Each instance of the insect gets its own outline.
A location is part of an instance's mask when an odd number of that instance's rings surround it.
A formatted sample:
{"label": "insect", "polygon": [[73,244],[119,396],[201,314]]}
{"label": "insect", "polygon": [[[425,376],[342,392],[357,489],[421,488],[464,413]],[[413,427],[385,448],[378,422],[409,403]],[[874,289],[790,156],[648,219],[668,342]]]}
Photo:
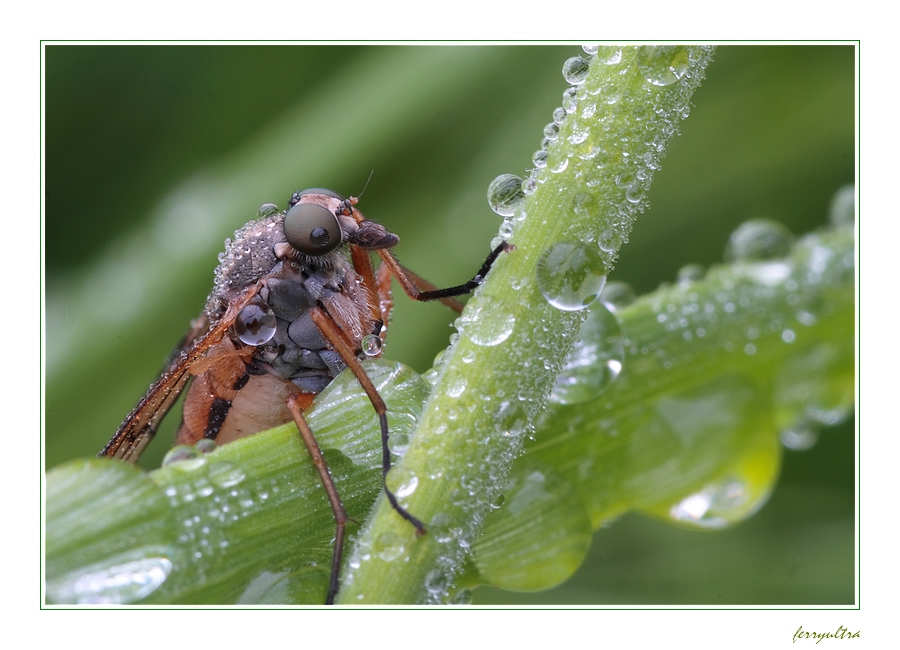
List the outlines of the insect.
{"label": "insect", "polygon": [[[383,490],[395,511],[424,535],[425,524],[400,506],[384,480],[391,465],[386,407],[359,360],[379,355],[391,304],[390,285],[393,276],[410,298],[420,301],[440,300],[459,312],[463,306],[454,298],[468,293],[481,284],[499,254],[512,248],[504,243],[493,249],[477,275],[466,283],[441,290],[400,265],[390,250],[400,239],[356,209],[357,197],[345,198],[329,189],[313,188],[293,193],[287,209],[279,212],[273,205],[269,215],[248,223],[229,240],[215,272],[215,283],[204,310],[173,354],[173,359],[98,455],[135,462],[188,382],[182,422],[176,433],[175,444],[192,444],[204,438],[222,444],[294,420],[319,474],[335,518],[336,530],[327,604],[332,604],[338,589],[345,527],[348,517],[314,435],[302,414],[316,396],[345,368],[351,368],[379,417],[382,447]],[[369,253],[375,251],[382,262],[376,274]]]}

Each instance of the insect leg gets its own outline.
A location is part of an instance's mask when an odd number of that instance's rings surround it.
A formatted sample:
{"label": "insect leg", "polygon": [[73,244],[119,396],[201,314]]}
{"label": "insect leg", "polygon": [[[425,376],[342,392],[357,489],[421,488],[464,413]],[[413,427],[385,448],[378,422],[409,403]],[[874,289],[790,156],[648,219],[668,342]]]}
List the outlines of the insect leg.
{"label": "insect leg", "polygon": [[382,452],[383,488],[388,499],[395,511],[415,527],[418,535],[424,534],[426,531],[423,523],[404,509],[398,502],[396,497],[386,484],[386,476],[391,466],[390,451],[388,445],[389,432],[385,405],[377,390],[360,363],[339,327],[323,309],[317,307],[310,310],[313,321],[325,337],[329,340],[344,362],[351,370],[366,393],[379,418],[382,440]]}
{"label": "insect leg", "polygon": [[387,326],[390,323],[393,306],[393,301],[391,289],[392,274],[389,267],[382,263],[378,268],[376,275],[376,292],[384,325],[381,335],[382,340],[384,343],[387,331]]}
{"label": "insect leg", "polygon": [[388,249],[380,249],[376,251],[397,279],[406,294],[413,300],[424,301],[439,300],[460,313],[463,307],[458,301],[452,300],[453,297],[468,294],[482,283],[494,262],[501,253],[513,249],[512,245],[503,242],[491,251],[478,273],[470,280],[463,284],[443,289],[439,289],[419,276],[402,266]]}
{"label": "insect leg", "polygon": [[324,487],[334,515],[336,527],[335,541],[330,580],[326,604],[333,604],[339,585],[339,574],[343,549],[345,527],[348,517],[321,451],[312,431],[302,414],[305,394],[295,393],[288,397],[287,403],[302,438],[307,448]]}
{"label": "insect leg", "polygon": [[381,327],[387,322],[387,318],[380,304],[379,296],[374,289],[377,285],[377,282],[368,251],[354,245],[350,245],[351,258],[354,269],[363,279],[362,285],[368,292],[368,300],[372,318],[377,324],[379,331],[372,333],[379,334]]}

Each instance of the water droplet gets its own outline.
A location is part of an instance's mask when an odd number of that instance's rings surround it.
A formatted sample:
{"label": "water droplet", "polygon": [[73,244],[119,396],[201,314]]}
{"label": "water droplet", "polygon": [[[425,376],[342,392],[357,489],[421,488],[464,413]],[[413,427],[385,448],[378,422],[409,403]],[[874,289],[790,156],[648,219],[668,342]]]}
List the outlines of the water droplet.
{"label": "water droplet", "polygon": [[855,223],[855,186],[849,185],[839,189],[834,196],[831,201],[829,209],[829,221],[834,227],[851,226]]}
{"label": "water droplet", "polygon": [[[557,140],[559,132],[559,125],[554,122],[551,122],[545,126],[543,132],[545,137],[549,142],[553,142]],[[543,145],[542,148],[546,148]]]}
{"label": "water droplet", "polygon": [[449,605],[470,605],[473,601],[473,594],[471,590],[463,588],[458,590],[448,602]]}
{"label": "water droplet", "polygon": [[600,46],[595,44],[583,44],[582,47],[583,51],[590,56],[596,55],[598,51]]}
{"label": "water droplet", "polygon": [[447,394],[453,398],[457,398],[464,394],[467,384],[466,377],[459,377],[451,382],[447,389]]}
{"label": "water droplet", "polygon": [[840,423],[848,417],[852,411],[852,403],[849,404],[843,403],[835,405],[825,405],[821,399],[820,403],[807,406],[805,410],[805,415],[812,421],[820,423],[827,426],[833,426]]}
{"label": "water droplet", "polygon": [[408,434],[404,432],[394,432],[392,431],[389,436],[388,443],[389,450],[395,455],[399,457],[404,455],[408,449],[410,442]]}
{"label": "water droplet", "polygon": [[490,347],[500,344],[508,338],[514,329],[515,321],[515,316],[503,303],[493,300],[487,296],[481,296],[467,308],[457,321],[457,328],[476,345]]}
{"label": "water droplet", "polygon": [[532,161],[536,168],[542,168],[546,167],[549,155],[547,151],[543,149],[540,149],[533,154]]}
{"label": "water droplet", "polygon": [[636,298],[636,294],[633,288],[629,284],[619,281],[612,281],[605,284],[599,298],[613,311],[623,308],[633,303]]}
{"label": "water droplet", "polygon": [[220,488],[230,488],[236,486],[244,480],[245,474],[241,468],[225,461],[212,463],[208,471],[209,480],[214,484]]}
{"label": "water droplet", "polygon": [[188,461],[197,461],[193,465],[198,467],[206,462],[201,457],[201,453],[195,447],[188,445],[178,445],[169,450],[165,455],[162,462],[163,467],[179,463],[185,463]]}
{"label": "water droplet", "polygon": [[674,83],[683,77],[688,70],[689,60],[689,52],[685,46],[641,46],[639,57],[639,68],[641,73],[648,82],[657,86],[666,86]]}
{"label": "water droplet", "polygon": [[405,551],[405,547],[401,538],[396,534],[392,532],[384,532],[377,536],[373,544],[373,551],[376,556],[385,561],[391,562],[401,557]]}
{"label": "water droplet", "polygon": [[625,197],[628,202],[633,203],[639,203],[644,197],[643,187],[638,183],[636,182],[629,185],[626,189]]}
{"label": "water droplet", "polygon": [[563,241],[551,245],[542,255],[537,264],[536,279],[541,294],[554,306],[565,311],[573,311],[586,308],[597,298],[605,283],[607,270],[603,260],[595,248],[579,241]]}
{"label": "water droplet", "polygon": [[202,454],[207,454],[211,453],[217,449],[218,445],[213,440],[204,438],[198,441],[194,445],[195,449]]}
{"label": "water droplet", "polygon": [[563,92],[562,107],[569,113],[575,112],[577,105],[577,89],[573,87],[569,87]]}
{"label": "water droplet", "polygon": [[785,448],[795,451],[804,451],[813,447],[819,439],[819,432],[807,422],[798,422],[796,425],[783,430],[780,434],[780,441]]}
{"label": "water droplet", "polygon": [[706,486],[701,490],[683,499],[671,507],[669,513],[674,520],[704,529],[720,529],[747,518],[761,507],[768,498],[770,492],[768,488],[752,485],[740,477],[730,477]]}
{"label": "water droplet", "polygon": [[603,46],[597,50],[596,55],[597,60],[606,65],[615,65],[621,62],[622,58],[622,48],[617,46]]}
{"label": "water droplet", "polygon": [[490,184],[487,193],[488,203],[494,212],[502,216],[514,216],[516,209],[524,204],[525,196],[522,190],[522,178],[511,174],[503,174],[496,177]]}
{"label": "water droplet", "polygon": [[602,302],[594,304],[580,330],[578,339],[566,360],[553,388],[550,398],[554,403],[573,404],[585,402],[594,398],[604,391],[620,374],[624,359],[624,341],[618,319],[606,307]]}
{"label": "water droplet", "polygon": [[505,436],[516,437],[521,435],[526,431],[528,423],[528,415],[523,405],[517,401],[503,400],[500,404],[494,416],[494,422],[496,430]]}
{"label": "water droplet", "polygon": [[686,287],[697,281],[702,279],[705,272],[704,266],[697,264],[689,264],[680,269],[677,274],[677,279],[679,286]]}
{"label": "water droplet", "polygon": [[794,331],[788,328],[787,328],[782,331],[781,336],[782,340],[786,343],[792,343],[796,340],[796,335]]}
{"label": "water droplet", "polygon": [[568,167],[569,159],[568,157],[563,157],[557,162],[550,166],[550,171],[554,173],[560,173],[564,171]]}
{"label": "water droplet", "polygon": [[391,470],[390,474],[395,474],[394,481],[397,486],[393,491],[395,495],[399,500],[407,497],[414,493],[418,485],[418,477],[410,470],[402,468],[395,468]]}
{"label": "water droplet", "polygon": [[145,549],[140,551],[132,551],[77,570],[58,578],[47,580],[46,587],[48,600],[61,604],[100,605],[119,605],[133,603],[142,599],[149,595],[165,582],[173,567],[171,560],[166,557],[135,557],[141,554],[159,553],[154,549]]}
{"label": "water droplet", "polygon": [[578,56],[569,58],[565,61],[562,70],[563,75],[566,81],[573,85],[579,85],[583,83],[587,77],[589,70],[589,61],[583,57]]}
{"label": "water droplet", "polygon": [[590,130],[588,127],[575,125],[567,139],[570,144],[577,145],[582,143],[590,136]]}
{"label": "water droplet", "polygon": [[766,261],[784,258],[789,255],[794,238],[792,234],[782,224],[766,219],[755,219],[744,222],[730,235],[724,258],[729,262],[740,261]]}
{"label": "water droplet", "polygon": [[253,346],[263,345],[273,338],[277,329],[276,316],[267,303],[260,298],[253,300],[242,309],[236,318],[233,327],[234,331],[243,343]]}
{"label": "water droplet", "polygon": [[257,209],[257,217],[261,219],[271,216],[279,212],[278,206],[272,203],[264,203]]}
{"label": "water droplet", "polygon": [[446,572],[439,567],[428,572],[425,577],[424,584],[427,590],[432,597],[441,598],[446,595],[450,585],[450,579]]}
{"label": "water droplet", "polygon": [[376,357],[381,354],[383,343],[382,339],[378,335],[371,334],[364,336],[361,342],[361,351],[368,357]]}

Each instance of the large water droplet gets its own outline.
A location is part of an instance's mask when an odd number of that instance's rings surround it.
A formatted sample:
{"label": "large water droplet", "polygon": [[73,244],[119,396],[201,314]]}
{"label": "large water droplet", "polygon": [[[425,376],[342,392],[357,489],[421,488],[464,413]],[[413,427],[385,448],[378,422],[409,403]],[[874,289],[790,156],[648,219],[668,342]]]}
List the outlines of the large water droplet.
{"label": "large water droplet", "polygon": [[597,298],[605,283],[607,268],[599,253],[594,247],[579,241],[563,241],[551,245],[542,255],[537,264],[536,279],[541,294],[554,306],[565,311],[574,311],[584,309]]}
{"label": "large water droplet", "polygon": [[371,334],[364,336],[361,342],[361,351],[368,357],[376,357],[380,355],[383,347],[383,341],[378,335]]}
{"label": "large water droplet", "polygon": [[666,86],[674,83],[683,77],[688,70],[689,60],[689,52],[685,46],[644,46],[640,48],[639,61],[639,68],[641,73],[648,82],[657,86]]}
{"label": "large water droplet", "polygon": [[683,499],[671,507],[669,513],[672,519],[695,527],[706,529],[720,529],[743,520],[758,510],[766,501],[770,493],[769,489],[753,485],[741,477],[732,476],[708,485],[701,490]]}
{"label": "large water droplet", "polygon": [[583,83],[587,77],[589,70],[589,61],[583,57],[578,56],[569,58],[565,61],[562,70],[563,75],[567,82],[573,85],[579,85]]}
{"label": "large water droplet", "polygon": [[141,551],[132,551],[122,555],[110,558],[100,563],[83,568],[53,580],[48,580],[46,586],[48,600],[62,604],[101,605],[119,605],[133,603],[149,595],[165,582],[173,567],[171,560],[166,557],[138,557]]}
{"label": "large water droplet", "polygon": [[255,299],[242,309],[236,318],[233,327],[235,332],[242,342],[248,345],[255,346],[262,345],[272,339],[275,334],[277,325],[275,315],[267,303],[261,299]]}
{"label": "large water droplet", "polygon": [[524,205],[525,195],[522,189],[522,178],[511,174],[503,174],[496,177],[489,185],[487,193],[488,203],[494,212],[502,216],[514,216],[516,209]]}
{"label": "large water droplet", "polygon": [[766,261],[784,258],[789,255],[794,238],[788,229],[780,223],[765,219],[753,219],[743,223],[730,235],[724,258],[729,262],[740,261]]}
{"label": "large water droplet", "polygon": [[585,402],[597,396],[619,376],[624,359],[624,342],[618,319],[600,302],[593,305],[587,318],[580,329],[579,337],[566,360],[550,395],[550,401],[565,404],[573,404]]}

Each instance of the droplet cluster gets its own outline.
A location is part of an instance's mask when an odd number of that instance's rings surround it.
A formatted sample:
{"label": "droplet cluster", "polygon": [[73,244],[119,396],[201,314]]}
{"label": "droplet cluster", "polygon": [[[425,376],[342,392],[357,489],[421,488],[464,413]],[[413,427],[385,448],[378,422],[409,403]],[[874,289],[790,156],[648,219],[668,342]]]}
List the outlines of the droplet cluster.
{"label": "droplet cluster", "polygon": [[[731,263],[706,269],[696,265],[685,266],[676,281],[637,301],[627,286],[610,284],[601,294],[600,305],[609,310],[608,326],[597,327],[593,308],[551,397],[553,405],[539,421],[540,449],[527,457],[571,470],[595,523],[634,508],[693,528],[720,528],[749,517],[765,503],[778,477],[782,448],[804,450],[816,443],[819,428],[841,422],[851,414],[855,398],[853,330],[855,256],[854,252],[852,188],[844,188],[832,201],[831,227],[797,238],[781,225],[754,219],[738,226],[730,238],[724,255]],[[619,325],[622,359],[619,376],[602,393],[590,387],[589,364],[578,364]],[[579,409],[568,409],[566,404],[581,402]],[[582,401],[581,389],[594,394]]]}
{"label": "droplet cluster", "polygon": [[552,120],[544,128],[540,147],[532,157],[533,167],[525,178],[503,173],[492,182],[488,190],[488,204],[505,219],[493,244],[514,239],[513,232],[526,218],[528,197],[545,183],[561,182],[560,201],[568,204],[568,213],[559,215],[560,220],[572,222],[568,237],[589,244],[600,256],[607,270],[613,267],[619,247],[626,241],[636,214],[648,208],[647,193],[670,138],[677,133],[677,123],[689,114],[690,96],[703,77],[703,70],[711,59],[713,48],[680,46],[656,46],[630,47],[585,45],[584,54],[566,59],[561,73],[570,86],[563,92],[562,105],[552,111]]}
{"label": "droplet cluster", "polygon": [[[680,78],[666,86],[655,85],[640,75],[637,48],[595,48],[566,62],[563,73],[571,85],[543,131],[542,145],[533,158],[534,168],[525,178],[505,174],[495,179],[488,192],[488,203],[504,220],[494,246],[507,239],[516,248],[502,255],[490,273],[505,289],[496,293],[490,281],[478,289],[456,324],[449,351],[445,352],[425,378],[436,387],[422,414],[417,435],[411,442],[396,478],[388,477],[389,484],[408,492],[410,513],[426,517],[427,536],[407,543],[391,564],[406,576],[418,578],[406,588],[419,591],[405,596],[424,603],[446,603],[462,563],[477,539],[485,517],[503,502],[503,490],[513,460],[519,455],[557,377],[563,369],[576,332],[604,290],[607,273],[636,213],[645,206],[645,192],[663,151],[712,53],[709,48],[687,48],[689,66],[684,73],[674,64]],[[380,602],[386,562],[374,548],[396,516],[384,504],[355,547],[345,578],[344,602]],[[582,399],[581,374],[590,375],[587,381],[601,390],[621,370],[623,338],[613,332],[616,319],[604,302],[609,330],[603,343],[572,358],[558,395],[562,401]],[[540,191],[559,197],[560,215],[528,214]],[[516,239],[518,234],[545,225],[556,234],[542,241],[543,251]],[[594,355],[604,360],[604,374],[582,373],[582,361]],[[529,276],[512,271],[520,259],[535,256]],[[439,512],[414,510],[422,503],[441,508]],[[626,290],[609,302],[629,300]]]}

